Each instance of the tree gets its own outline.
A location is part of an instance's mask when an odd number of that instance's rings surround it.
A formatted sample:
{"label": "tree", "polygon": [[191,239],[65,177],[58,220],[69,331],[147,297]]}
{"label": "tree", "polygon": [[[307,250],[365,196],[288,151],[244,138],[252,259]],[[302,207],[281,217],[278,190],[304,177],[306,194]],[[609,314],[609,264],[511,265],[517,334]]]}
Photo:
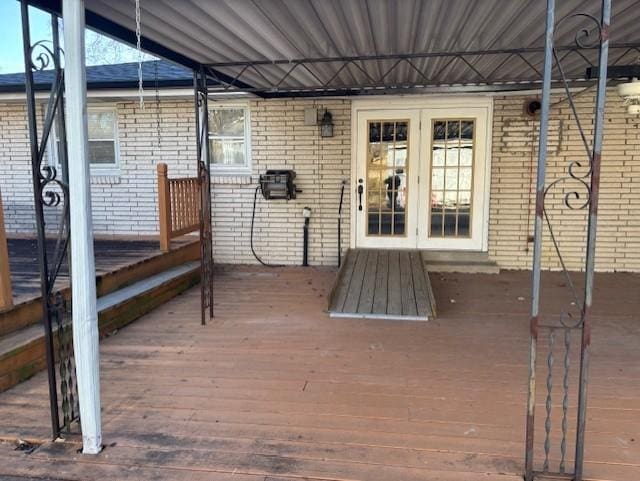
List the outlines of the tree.
{"label": "tree", "polygon": [[[115,64],[127,62],[137,62],[139,57],[137,49],[128,46],[116,40],[89,30],[86,33],[86,65],[93,65]],[[154,57],[142,51],[142,61],[154,60]]]}

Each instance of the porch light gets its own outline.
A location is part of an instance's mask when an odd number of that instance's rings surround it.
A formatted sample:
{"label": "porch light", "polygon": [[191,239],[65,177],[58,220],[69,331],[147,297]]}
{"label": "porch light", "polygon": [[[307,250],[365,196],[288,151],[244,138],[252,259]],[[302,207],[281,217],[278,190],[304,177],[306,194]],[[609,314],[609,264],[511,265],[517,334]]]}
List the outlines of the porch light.
{"label": "porch light", "polygon": [[332,118],[332,114],[325,109],[325,112],[322,118],[320,123],[321,131],[321,137],[333,137],[333,127],[334,127]]}

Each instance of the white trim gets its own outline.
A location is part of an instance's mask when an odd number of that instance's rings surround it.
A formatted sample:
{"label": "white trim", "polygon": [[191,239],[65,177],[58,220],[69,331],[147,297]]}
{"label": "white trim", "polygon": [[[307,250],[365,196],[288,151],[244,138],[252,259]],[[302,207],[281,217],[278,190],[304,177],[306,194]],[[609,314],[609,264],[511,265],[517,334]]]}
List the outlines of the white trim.
{"label": "white trim", "polygon": [[[139,93],[137,89],[125,88],[120,89],[115,88],[113,89],[102,89],[88,90],[87,97],[93,101],[99,101],[104,98],[106,101],[123,100],[127,101],[139,99]],[[166,87],[158,89],[158,96],[162,98],[189,98],[193,99],[194,91],[192,87]],[[229,102],[234,99],[243,100],[256,97],[255,95],[243,92],[217,92],[213,91],[209,93],[209,100],[219,98]],[[26,102],[26,96],[24,92],[5,92],[0,94],[0,101],[15,101]],[[146,98],[154,99],[156,95],[155,89],[145,88],[143,95]],[[49,93],[45,91],[39,91],[35,94],[37,100],[47,100],[49,97]]]}
{"label": "white trim", "polygon": [[[249,102],[245,101],[227,102],[215,102],[209,102],[208,106],[209,110],[208,115],[212,110],[237,109],[243,108],[244,112],[244,139],[245,165],[241,166],[232,166],[216,165],[211,158],[211,175],[216,177],[237,176],[250,176],[252,173],[252,167],[251,110]],[[207,132],[207,146],[212,138],[211,132]]]}
{"label": "white trim", "polygon": [[[117,105],[116,103],[98,105],[92,104],[87,105],[87,114],[93,111],[106,111],[114,113],[114,139],[93,139],[96,140],[113,140],[114,144],[114,164],[102,164],[90,163],[90,172],[92,177],[119,177],[121,173],[120,144],[119,135],[119,117]],[[61,167],[58,155],[56,143],[58,139],[58,135],[54,123],[48,143],[48,155],[52,162],[58,169]],[[88,146],[92,140],[87,138]]]}
{"label": "white trim", "polygon": [[[383,97],[375,96],[353,99],[351,103],[351,130],[352,134],[351,151],[351,186],[350,247],[355,248],[357,244],[357,190],[358,168],[357,164],[358,126],[358,120],[359,112],[386,110],[420,110],[456,108],[460,109],[467,108],[486,109],[486,114],[484,176],[483,182],[484,190],[482,212],[482,235],[479,243],[472,247],[461,247],[460,250],[478,250],[478,245],[481,251],[487,252],[488,246],[490,204],[492,140],[493,132],[493,114],[494,96],[505,95],[505,92],[488,92],[490,93],[447,95],[412,94]],[[429,247],[420,246],[423,250]],[[420,183],[424,186],[424,178]]]}

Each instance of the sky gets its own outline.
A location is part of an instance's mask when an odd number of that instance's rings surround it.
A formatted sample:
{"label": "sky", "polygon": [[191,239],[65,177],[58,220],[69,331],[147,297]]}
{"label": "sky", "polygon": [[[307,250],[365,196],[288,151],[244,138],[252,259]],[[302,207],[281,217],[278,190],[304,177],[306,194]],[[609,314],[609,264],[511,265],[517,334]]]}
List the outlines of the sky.
{"label": "sky", "polygon": [[[24,64],[22,44],[22,31],[20,9],[20,3],[15,0],[0,0],[0,74],[24,72]],[[31,43],[44,39],[51,40],[51,19],[50,15],[40,10],[29,7]],[[87,65],[93,65],[103,63],[138,61],[138,55],[136,50],[120,44],[116,55],[88,54]],[[91,31],[87,31],[86,41],[87,45],[91,45],[98,41],[101,46],[113,46],[103,36]],[[112,53],[115,48],[108,48]],[[94,52],[101,49],[93,49]],[[151,57],[145,57],[146,61]]]}

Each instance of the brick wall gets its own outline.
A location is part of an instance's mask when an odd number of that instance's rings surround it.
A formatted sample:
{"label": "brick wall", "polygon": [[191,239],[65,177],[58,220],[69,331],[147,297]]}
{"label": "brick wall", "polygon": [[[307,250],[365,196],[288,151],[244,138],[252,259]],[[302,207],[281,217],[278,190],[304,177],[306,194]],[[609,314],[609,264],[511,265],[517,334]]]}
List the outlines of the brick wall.
{"label": "brick wall", "polygon": [[[244,263],[255,262],[250,249],[250,231],[253,200],[258,175],[268,169],[294,169],[297,174],[296,184],[302,191],[294,201],[266,201],[258,195],[255,224],[255,249],[266,262],[300,264],[302,260],[303,206],[311,207],[309,262],[313,265],[337,265],[337,219],[341,182],[344,177],[349,183],[351,148],[350,123],[351,106],[348,100],[263,100],[250,102],[252,137],[252,179],[214,178],[214,204],[213,223],[215,242],[214,254],[217,259]],[[320,138],[318,126],[304,126],[304,108],[313,106],[327,109],[333,114],[334,138]],[[345,190],[342,230],[342,247],[347,248],[349,241],[349,186]]]}
{"label": "brick wall", "polygon": [[[298,185],[303,191],[295,201],[266,202],[259,195],[256,215],[255,248],[265,261],[300,264],[302,256],[302,208],[307,205],[313,210],[310,233],[310,264],[335,266],[337,259],[337,212],[341,180],[350,177],[351,109],[350,100],[253,100],[249,103],[252,129],[252,176],[213,177],[214,253],[217,262],[254,263],[249,244],[253,196],[258,174],[269,168],[292,168],[298,172]],[[171,176],[186,176],[195,174],[195,137],[192,100],[162,100],[160,110],[160,136],[158,140],[156,106],[151,100],[142,112],[135,101],[117,103],[121,171],[119,176],[92,176],[94,227],[97,234],[157,235],[156,162],[167,162]],[[532,259],[527,236],[532,233],[537,135],[538,123],[521,115],[525,96],[499,96],[495,98],[494,113],[489,244],[489,254],[504,268],[528,268]],[[628,116],[615,91],[610,90],[607,105],[597,260],[598,270],[640,270],[640,118]],[[7,227],[10,232],[33,232],[33,212],[25,108],[17,103],[0,104],[0,186],[3,194]],[[586,158],[567,102],[556,104],[552,111],[548,180],[559,178],[569,161]],[[558,189],[547,203],[561,247],[570,268],[580,269],[583,261],[585,213],[562,208],[563,197]],[[335,137],[322,139],[316,126],[304,126],[304,107],[327,107],[334,115]],[[593,92],[588,92],[576,98],[577,109],[584,115],[587,136],[592,131]],[[343,231],[343,248],[349,244],[349,182],[345,192]],[[547,232],[544,245],[544,266],[552,268],[559,267]],[[559,102],[565,98],[558,94],[552,101]]]}
{"label": "brick wall", "polygon": [[[502,268],[530,268],[532,255],[527,236],[533,233],[538,122],[527,118],[522,113],[525,96],[504,96],[495,98],[494,114],[489,243],[489,252]],[[599,210],[596,268],[602,271],[640,271],[640,118],[628,115],[614,88],[609,90],[607,96]],[[575,181],[562,182],[550,192],[546,205],[563,256],[569,269],[583,269],[586,223],[586,210],[570,210],[564,206],[564,193],[578,190],[581,199],[570,199],[575,206],[585,199],[586,188]],[[547,170],[547,181],[551,182],[564,176],[569,163],[578,159],[585,166],[585,151],[569,104],[563,95],[556,95],[552,97],[550,152]],[[590,141],[593,131],[594,92],[588,91],[575,98],[576,109],[582,117],[585,133]],[[543,266],[557,270],[560,266],[547,228],[543,246]],[[585,173],[584,167],[575,171]]]}
{"label": "brick wall", "polygon": [[[265,261],[300,265],[302,258],[302,207],[309,206],[311,211],[309,262],[313,265],[333,265],[337,263],[337,213],[341,180],[350,178],[350,102],[342,100],[310,101],[261,101],[250,101],[252,140],[252,176],[213,176],[214,255],[217,262],[254,263],[249,243],[254,190],[259,173],[275,168],[293,168],[298,174],[297,184],[303,191],[295,201],[265,201],[259,195],[255,226],[255,248]],[[91,181],[94,229],[96,234],[139,235],[156,235],[158,231],[156,162],[167,162],[170,176],[195,176],[196,151],[193,101],[186,100],[161,100],[159,136],[156,102],[148,101],[143,111],[135,101],[117,102],[120,175],[93,175]],[[11,233],[31,233],[35,231],[25,106],[18,103],[0,104],[0,184],[5,205],[7,230]],[[333,138],[320,138],[317,126],[304,126],[304,108],[309,106],[326,107],[332,112],[335,126]],[[349,231],[349,188],[344,195],[343,247],[348,247]]]}

